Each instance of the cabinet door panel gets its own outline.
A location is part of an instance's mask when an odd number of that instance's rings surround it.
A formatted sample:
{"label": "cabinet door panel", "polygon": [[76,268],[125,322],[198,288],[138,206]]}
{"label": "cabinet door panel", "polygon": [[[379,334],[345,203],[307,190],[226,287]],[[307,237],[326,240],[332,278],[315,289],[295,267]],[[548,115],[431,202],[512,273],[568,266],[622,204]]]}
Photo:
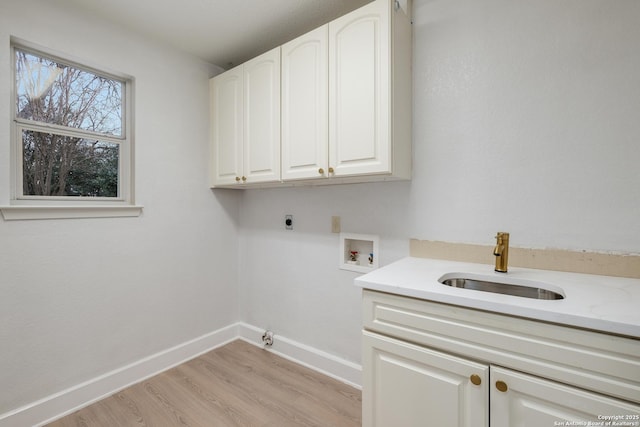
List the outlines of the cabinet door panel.
{"label": "cabinet door panel", "polygon": [[210,83],[210,91],[212,122],[211,132],[212,146],[212,160],[211,186],[231,184],[236,183],[236,177],[242,176],[243,117],[243,66],[241,65],[212,79]]}
{"label": "cabinet door panel", "polygon": [[[488,390],[489,370],[488,366],[364,331],[363,336],[363,426],[398,426],[409,427],[413,426],[484,427],[488,426]],[[470,381],[471,375],[477,375],[481,382],[477,386]]]}
{"label": "cabinet door panel", "polygon": [[391,173],[390,108],[390,43],[388,1],[376,1],[328,24],[329,26],[329,134],[330,156],[329,165],[334,168],[336,176],[372,173]]}
{"label": "cabinet door panel", "polygon": [[325,25],[282,46],[282,180],[317,178],[327,177],[317,171],[322,168],[327,174],[328,166],[328,35],[328,25]]}
{"label": "cabinet door panel", "polygon": [[[589,422],[603,422],[598,416],[616,415],[633,417],[640,415],[640,406],[543,379],[502,368],[491,366],[491,374],[490,409],[491,419],[490,423],[492,427],[531,427],[565,425],[569,422],[584,422],[584,426]],[[502,381],[507,387],[506,391],[499,391],[495,385],[497,381]]]}
{"label": "cabinet door panel", "polygon": [[280,48],[276,48],[245,63],[244,68],[244,171],[248,185],[255,182],[276,181],[280,180]]}

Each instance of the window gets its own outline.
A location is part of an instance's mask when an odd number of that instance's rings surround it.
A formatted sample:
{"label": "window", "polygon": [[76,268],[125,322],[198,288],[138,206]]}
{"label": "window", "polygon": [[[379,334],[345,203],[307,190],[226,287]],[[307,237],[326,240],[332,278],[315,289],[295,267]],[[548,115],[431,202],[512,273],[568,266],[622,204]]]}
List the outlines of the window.
{"label": "window", "polygon": [[[22,211],[34,211],[33,207],[56,207],[57,212],[65,206],[75,212],[72,216],[115,216],[107,212],[120,212],[116,216],[128,216],[136,214],[122,215],[122,207],[133,206],[132,175],[131,105],[132,79],[104,72],[52,55],[20,45],[13,45],[12,49],[14,68],[14,81],[12,157],[13,161],[12,175],[13,181],[12,206],[30,207]],[[103,206],[102,214],[96,215],[96,206]],[[2,212],[6,220],[9,209],[2,207]],[[84,215],[76,208],[82,208],[92,215]],[[108,207],[120,207],[115,210]]]}

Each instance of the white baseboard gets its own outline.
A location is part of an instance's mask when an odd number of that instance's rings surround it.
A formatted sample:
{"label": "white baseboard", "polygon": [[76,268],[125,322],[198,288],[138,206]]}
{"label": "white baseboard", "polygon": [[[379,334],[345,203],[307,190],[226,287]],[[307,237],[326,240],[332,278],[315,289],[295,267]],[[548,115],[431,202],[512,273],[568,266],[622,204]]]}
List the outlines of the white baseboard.
{"label": "white baseboard", "polygon": [[44,398],[22,407],[0,415],[0,427],[15,427],[38,426],[43,425],[108,396],[127,387],[216,348],[238,338],[238,324],[233,324],[150,356],[128,365]]}
{"label": "white baseboard", "polygon": [[[274,335],[274,343],[268,350],[280,356],[322,373],[352,386],[361,390],[362,378],[362,366],[325,352],[279,335]],[[245,323],[238,323],[239,337],[248,342],[262,347],[262,336],[264,330]]]}
{"label": "white baseboard", "polygon": [[[262,329],[240,322],[228,326],[145,358],[133,363],[11,411],[0,415],[0,427],[42,426],[143,380],[187,361],[236,339],[241,339],[258,346],[262,346]],[[267,349],[278,355],[315,370],[359,389],[361,388],[361,366],[282,336],[274,335],[274,346]]]}

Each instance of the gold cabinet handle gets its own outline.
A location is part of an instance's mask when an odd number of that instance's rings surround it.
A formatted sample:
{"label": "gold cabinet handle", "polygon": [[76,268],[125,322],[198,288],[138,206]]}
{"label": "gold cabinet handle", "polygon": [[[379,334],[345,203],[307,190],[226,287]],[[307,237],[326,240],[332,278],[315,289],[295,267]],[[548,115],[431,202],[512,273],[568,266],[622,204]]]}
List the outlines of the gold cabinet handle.
{"label": "gold cabinet handle", "polygon": [[496,388],[501,392],[506,392],[508,389],[508,387],[506,383],[502,381],[496,381]]}
{"label": "gold cabinet handle", "polygon": [[319,174],[323,175],[325,172],[323,168],[319,168],[318,171]]}
{"label": "gold cabinet handle", "polygon": [[242,179],[240,177],[236,176],[235,179],[236,182],[238,182]]}
{"label": "gold cabinet handle", "polygon": [[480,376],[476,374],[472,374],[470,377],[470,380],[472,384],[476,385],[480,385],[481,383],[481,378]]}
{"label": "gold cabinet handle", "polygon": [[333,167],[329,167],[328,170],[329,173],[332,174],[334,173],[334,169]]}
{"label": "gold cabinet handle", "polygon": [[246,182],[247,178],[245,176],[241,176],[243,177],[241,178],[243,182]]}

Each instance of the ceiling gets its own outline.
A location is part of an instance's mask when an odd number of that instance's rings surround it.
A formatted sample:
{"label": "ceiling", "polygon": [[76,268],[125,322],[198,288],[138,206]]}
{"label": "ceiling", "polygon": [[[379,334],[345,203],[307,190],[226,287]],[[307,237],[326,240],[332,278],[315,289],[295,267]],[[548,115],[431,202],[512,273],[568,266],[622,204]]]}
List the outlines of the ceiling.
{"label": "ceiling", "polygon": [[211,63],[227,69],[284,43],[367,3],[372,0],[159,0],[54,0],[50,3],[86,11],[197,56]]}

